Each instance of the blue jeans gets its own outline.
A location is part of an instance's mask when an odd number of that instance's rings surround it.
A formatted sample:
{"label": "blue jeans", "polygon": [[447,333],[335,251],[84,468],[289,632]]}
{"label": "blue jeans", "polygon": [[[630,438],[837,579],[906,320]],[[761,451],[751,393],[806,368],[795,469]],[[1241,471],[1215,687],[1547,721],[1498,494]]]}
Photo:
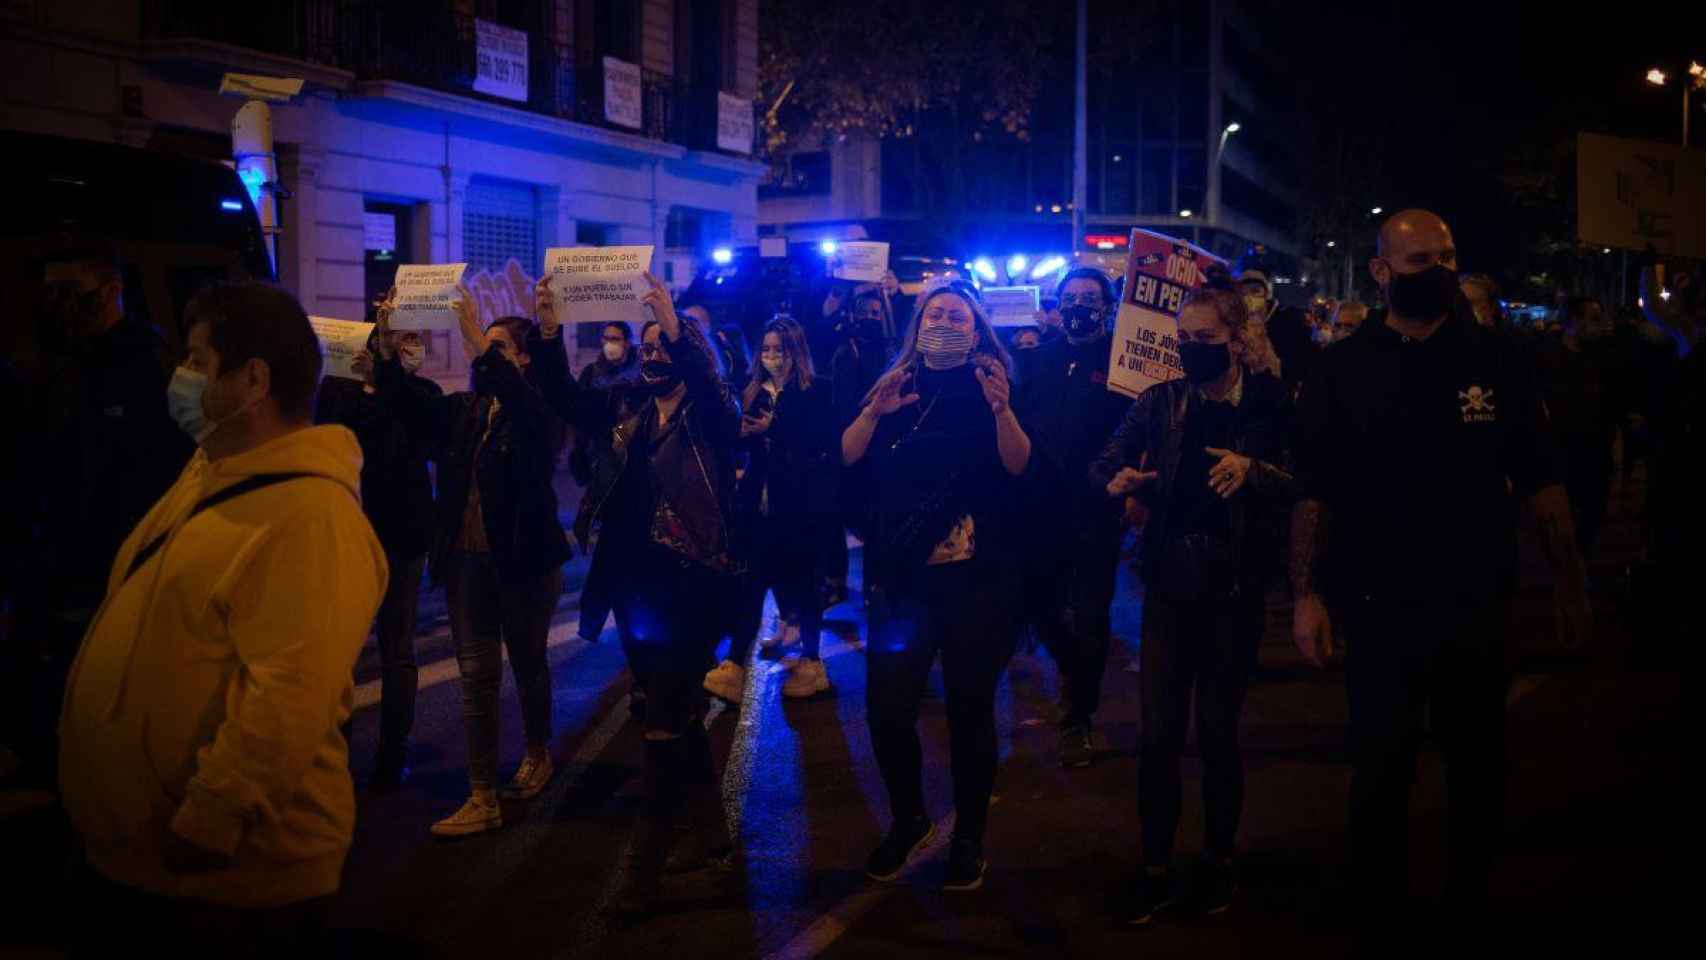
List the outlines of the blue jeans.
{"label": "blue jeans", "polygon": [[477,788],[495,788],[500,712],[498,697],[502,676],[502,652],[507,649],[521,705],[527,742],[531,745],[544,745],[551,737],[551,681],[546,655],[548,629],[562,588],[563,573],[560,567],[521,583],[502,583],[490,554],[454,553],[448,557],[447,597],[451,627],[457,650],[467,742],[467,759],[471,784]]}

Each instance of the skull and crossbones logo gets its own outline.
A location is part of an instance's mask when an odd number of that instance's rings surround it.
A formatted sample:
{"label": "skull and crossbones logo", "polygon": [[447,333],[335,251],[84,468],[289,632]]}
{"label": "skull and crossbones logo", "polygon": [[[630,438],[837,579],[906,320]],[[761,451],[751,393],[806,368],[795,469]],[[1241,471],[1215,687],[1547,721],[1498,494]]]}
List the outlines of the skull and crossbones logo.
{"label": "skull and crossbones logo", "polygon": [[1466,416],[1475,413],[1481,413],[1490,414],[1494,412],[1493,396],[1495,392],[1476,386],[1470,386],[1465,390],[1459,391],[1458,396],[1462,404],[1461,411]]}

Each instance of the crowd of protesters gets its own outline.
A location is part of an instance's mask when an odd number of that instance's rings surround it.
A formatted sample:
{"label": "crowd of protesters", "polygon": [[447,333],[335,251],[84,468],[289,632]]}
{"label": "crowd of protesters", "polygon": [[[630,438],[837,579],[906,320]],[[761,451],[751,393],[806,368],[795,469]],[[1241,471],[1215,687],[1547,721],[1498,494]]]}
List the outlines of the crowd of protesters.
{"label": "crowd of protesters", "polygon": [[[1649,582],[1680,586],[1702,513],[1686,486],[1700,452],[1704,285],[1682,282],[1628,316],[1587,298],[1567,303],[1557,336],[1509,330],[1489,279],[1462,275],[1450,228],[1435,214],[1406,210],[1384,223],[1370,268],[1383,308],[1350,301],[1284,308],[1262,270],[1213,271],[1177,313],[1180,376],[1129,398],[1107,386],[1120,286],[1094,267],[1065,271],[1030,328],[994,328],[974,283],[949,277],[902,301],[893,281],[826,293],[805,323],[780,312],[747,337],[647,276],[645,326],[603,325],[598,359],[574,376],[563,334],[578,322],[541,281],[533,315],[482,324],[464,292],[458,332],[472,361],[467,392],[447,394],[422,375],[420,334],[392,329],[388,296],[352,379],[326,378],[307,316],[287,294],[253,282],[209,289],[186,309],[187,360],[162,365],[158,338],[122,318],[123,281],[111,250],[84,243],[51,255],[42,345],[63,367],[39,424],[60,453],[12,494],[27,515],[9,531],[36,562],[7,572],[17,662],[38,700],[9,703],[7,773],[53,782],[81,840],[91,901],[143,928],[297,943],[322,921],[357,826],[347,739],[353,665],[371,630],[383,671],[376,790],[404,782],[414,709],[416,600],[423,575],[446,589],[467,741],[468,800],[430,828],[443,838],[501,829],[500,797],[530,800],[551,781],[552,684],[546,637],[575,543],[591,550],[579,629],[595,640],[611,616],[634,678],[630,708],[644,732],[646,793],[622,910],[653,910],[663,874],[724,863],[733,854],[704,720],[711,696],[739,705],[753,648],[788,656],[784,696],[810,698],[832,688],[819,646],[825,608],[846,599],[849,530],[863,542],[868,724],[891,815],[865,866],[871,879],[893,880],[936,834],[924,807],[919,711],[934,661],[942,660],[955,814],[944,890],[978,889],[997,766],[996,689],[1023,631],[1033,631],[1060,669],[1059,762],[1091,765],[1123,538],[1138,527],[1142,586],[1139,868],[1120,899],[1120,920],[1138,926],[1179,905],[1217,914],[1234,903],[1244,776],[1238,733],[1272,587],[1290,580],[1297,650],[1319,666],[1347,643],[1352,835],[1359,917],[1380,923],[1404,901],[1408,798],[1427,712],[1451,771],[1451,896],[1468,910],[1484,904],[1503,806],[1507,611],[1512,598],[1519,516],[1531,516],[1555,575],[1559,628],[1577,645],[1591,633],[1585,557],[1601,527],[1619,448],[1651,464],[1654,509],[1675,521],[1650,530]],[[1204,855],[1187,886],[1172,874],[1187,729],[1194,723],[1203,761]],[[508,652],[526,748],[507,784],[499,779],[501,666]],[[584,495],[567,532],[552,475],[561,452]]]}

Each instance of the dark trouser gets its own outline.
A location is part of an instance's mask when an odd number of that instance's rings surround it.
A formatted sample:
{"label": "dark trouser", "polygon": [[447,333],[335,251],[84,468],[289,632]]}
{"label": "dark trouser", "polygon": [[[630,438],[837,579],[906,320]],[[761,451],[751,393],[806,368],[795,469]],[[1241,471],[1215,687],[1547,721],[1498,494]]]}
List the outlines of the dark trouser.
{"label": "dark trouser", "polygon": [[381,720],[379,753],[382,760],[401,761],[413,725],[418,684],[418,671],[415,658],[415,637],[420,586],[426,560],[424,554],[407,557],[388,554],[390,579],[377,616],[375,633],[381,668]]}
{"label": "dark trouser", "polygon": [[821,602],[823,523],[817,519],[764,517],[758,519],[754,548],[750,557],[752,570],[740,616],[736,623],[728,658],[739,664],[745,665],[761,624],[765,592],[774,591],[779,614],[785,621],[799,625],[805,658],[819,658],[822,609]]}
{"label": "dark trouser", "polygon": [[10,646],[1,665],[8,682],[5,690],[8,713],[6,729],[0,731],[0,744],[16,752],[21,762],[18,783],[57,790],[59,754],[58,727],[68,677],[89,624],[89,616],[81,613],[60,615],[24,609],[20,611],[15,633],[4,638]]}
{"label": "dark trouser", "polygon": [[1408,888],[1408,803],[1422,741],[1424,709],[1430,712],[1433,731],[1445,758],[1449,796],[1448,839],[1451,858],[1451,893],[1465,903],[1483,901],[1501,830],[1505,790],[1505,698],[1508,680],[1503,651],[1509,604],[1497,598],[1465,602],[1442,596],[1424,605],[1386,605],[1365,600],[1335,609],[1358,640],[1346,653],[1352,775],[1350,818],[1355,890],[1367,901],[1362,915],[1373,917],[1396,908]]}
{"label": "dark trouser", "polygon": [[1567,452],[1565,486],[1572,505],[1578,544],[1586,559],[1597,540],[1608,505],[1611,483],[1616,468],[1608,451],[1595,448],[1573,449]]}
{"label": "dark trouser", "polygon": [[731,603],[740,595],[737,579],[697,566],[688,566],[664,549],[647,549],[640,561],[620,573],[626,586],[617,608],[627,607],[632,633],[622,641],[637,686],[646,693],[646,731],[678,735],[702,720],[708,704],[703,685],[704,675],[714,664],[715,649],[723,638]]}
{"label": "dark trouser", "polygon": [[685,563],[667,550],[647,547],[631,562],[623,562],[619,579],[623,584],[615,609],[625,612],[632,629],[622,640],[637,687],[645,692],[645,803],[633,867],[636,886],[652,889],[672,841],[672,833],[684,813],[687,825],[710,847],[726,844],[720,788],[703,723],[708,701],[702,683],[723,637],[730,607],[740,597],[737,578]]}
{"label": "dark trouser", "polygon": [[500,716],[498,697],[502,676],[502,652],[507,649],[521,706],[528,745],[548,744],[551,734],[551,681],[546,655],[548,628],[562,589],[561,567],[519,583],[503,583],[490,554],[454,553],[448,557],[447,600],[460,673],[470,781],[474,787],[495,788]]}
{"label": "dark trouser", "polygon": [[1103,680],[1111,639],[1110,610],[1116,587],[1120,540],[1106,530],[1071,540],[1066,565],[1040,581],[1037,588],[1046,592],[1041,609],[1032,614],[1039,638],[1056,663],[1061,675],[1061,727],[1066,728],[1088,728],[1099,705]]}
{"label": "dark trouser", "polygon": [[924,568],[911,583],[873,589],[867,641],[867,710],[873,750],[890,797],[892,815],[897,821],[924,815],[921,743],[916,726],[932,663],[941,652],[955,807],[955,837],[981,843],[997,765],[994,701],[999,680],[1013,651],[1016,626],[1007,615],[1012,591],[1006,584],[992,584],[980,576],[981,563],[973,561]]}
{"label": "dark trouser", "polygon": [[314,955],[331,907],[332,897],[323,897],[271,908],[240,908],[160,896],[114,883],[86,866],[78,869],[77,892],[80,908],[93,922],[78,925],[72,932],[71,957],[104,958],[136,954],[138,945],[148,945],[177,958],[293,958]]}
{"label": "dark trouser", "polygon": [[1243,804],[1244,770],[1239,747],[1239,721],[1264,626],[1261,592],[1248,589],[1237,596],[1181,601],[1154,587],[1145,596],[1140,650],[1142,719],[1139,767],[1139,805],[1144,862],[1159,867],[1170,864],[1182,803],[1181,763],[1194,695],[1198,747],[1204,769],[1205,853],[1214,857],[1232,856]]}
{"label": "dark trouser", "polygon": [[593,547],[588,573],[581,595],[579,632],[581,637],[591,642],[597,642],[610,615],[614,611],[619,636],[625,639],[629,636],[630,627],[626,607],[615,602],[615,563],[609,551],[603,547],[604,539],[600,536]]}
{"label": "dark trouser", "polygon": [[819,559],[823,578],[844,585],[849,578],[850,554],[847,542],[847,531],[842,522],[838,519],[826,524],[821,533],[823,541],[823,552]]}

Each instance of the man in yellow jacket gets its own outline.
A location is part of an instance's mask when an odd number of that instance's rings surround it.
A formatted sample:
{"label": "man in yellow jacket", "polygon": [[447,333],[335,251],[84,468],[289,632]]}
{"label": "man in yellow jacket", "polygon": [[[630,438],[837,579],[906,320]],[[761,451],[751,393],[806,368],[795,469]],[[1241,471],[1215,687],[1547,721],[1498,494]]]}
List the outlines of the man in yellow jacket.
{"label": "man in yellow jacket", "polygon": [[296,943],[319,928],[352,841],[356,806],[342,726],[353,709],[352,669],[387,584],[387,562],[359,504],[360,449],[345,427],[309,425],[322,358],[303,309],[285,292],[254,283],[213,288],[187,306],[188,356],[162,400],[200,447],[178,479],[123,543],[69,679],[61,721],[61,787],[67,811],[81,836],[99,909],[91,926],[133,943],[158,942],[225,956],[243,956]]}

